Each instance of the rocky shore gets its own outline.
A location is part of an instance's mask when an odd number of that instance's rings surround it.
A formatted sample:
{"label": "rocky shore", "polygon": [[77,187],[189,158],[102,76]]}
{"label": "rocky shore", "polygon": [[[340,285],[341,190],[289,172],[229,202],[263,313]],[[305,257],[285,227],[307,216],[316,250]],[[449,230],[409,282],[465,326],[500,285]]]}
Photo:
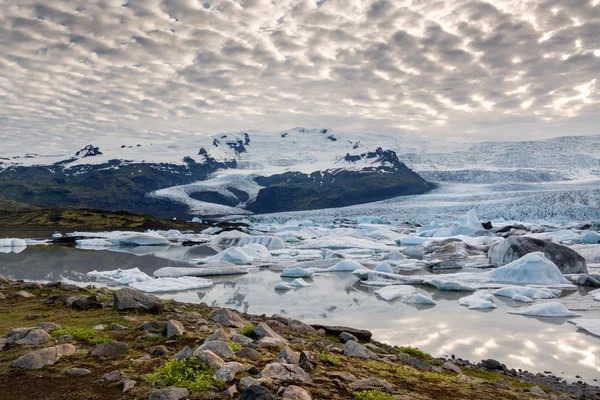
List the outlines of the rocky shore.
{"label": "rocky shore", "polygon": [[452,357],[448,359],[435,358],[415,348],[391,346],[376,341],[367,330],[306,324],[283,315],[261,316],[244,314],[203,304],[189,304],[163,300],[131,289],[81,288],[61,283],[46,284],[10,281],[0,276],[0,397],[8,399],[138,399],[161,400],[194,399],[261,399],[330,400],[345,399],[368,400],[423,399],[600,399],[600,388],[579,382],[569,383],[556,376],[512,370],[495,360],[485,360],[477,364]]}

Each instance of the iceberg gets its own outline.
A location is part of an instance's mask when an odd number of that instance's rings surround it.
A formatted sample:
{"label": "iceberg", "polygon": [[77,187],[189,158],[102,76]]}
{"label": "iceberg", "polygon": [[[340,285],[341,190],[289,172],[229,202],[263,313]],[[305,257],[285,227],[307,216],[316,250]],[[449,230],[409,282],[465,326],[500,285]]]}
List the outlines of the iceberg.
{"label": "iceberg", "polygon": [[409,285],[389,285],[375,291],[376,294],[385,301],[391,301],[400,298],[404,302],[410,304],[435,305],[437,303],[429,297],[421,293],[418,293],[417,289]]}
{"label": "iceberg", "polygon": [[595,319],[577,318],[579,319],[568,321],[573,324],[578,328],[586,331],[595,336],[600,337],[600,319]]}
{"label": "iceberg", "polygon": [[375,271],[379,272],[394,273],[393,269],[392,268],[388,262],[382,262],[382,263],[375,267],[374,270]]}
{"label": "iceberg", "polygon": [[526,255],[504,266],[488,272],[491,278],[497,281],[509,283],[524,284],[550,285],[555,284],[569,284],[569,281],[564,277],[559,269],[553,262],[546,258],[542,252],[533,252]]}
{"label": "iceberg", "polygon": [[252,257],[237,247],[231,247],[222,251],[215,255],[201,260],[197,260],[197,264],[204,264],[222,262],[226,262],[239,265],[249,264],[253,261]]}
{"label": "iceberg", "polygon": [[512,300],[520,302],[529,303],[533,303],[534,301],[533,299],[524,295],[517,293],[511,297]]}
{"label": "iceberg", "polygon": [[268,248],[260,244],[256,243],[250,243],[241,247],[240,250],[247,254],[253,258],[270,258],[271,254],[268,249]]}
{"label": "iceberg", "polygon": [[295,279],[291,282],[281,282],[275,285],[275,290],[289,290],[297,288],[307,287],[311,286],[301,278],[296,278],[298,279]]}
{"label": "iceberg", "polygon": [[81,248],[88,248],[107,247],[111,247],[116,245],[112,242],[105,239],[79,239],[77,240],[76,241],[76,247]]}
{"label": "iceberg", "polygon": [[461,306],[465,306],[471,309],[494,309],[498,307],[493,303],[491,294],[486,292],[478,291],[473,294],[462,298],[457,301]]}
{"label": "iceberg", "polygon": [[499,289],[492,292],[493,295],[514,298],[515,295],[525,296],[531,299],[548,299],[557,297],[562,291],[557,289],[541,288],[534,288],[519,286],[508,286]]}
{"label": "iceberg", "polygon": [[166,277],[164,278],[159,278],[147,280],[139,282],[134,282],[128,285],[133,288],[142,292],[151,293],[171,292],[207,288],[213,285],[212,281],[203,278],[189,277],[184,277],[174,278]]}
{"label": "iceberg", "polygon": [[358,269],[365,268],[361,264],[353,260],[344,260],[340,261],[334,265],[328,268],[323,269],[322,271],[331,272],[352,272]]}
{"label": "iceberg", "polygon": [[169,241],[165,238],[161,236],[154,232],[150,231],[146,233],[129,232],[125,232],[121,233],[116,236],[106,239],[116,245],[123,246],[160,246],[169,245]]}
{"label": "iceberg", "polygon": [[429,284],[435,287],[440,290],[447,291],[473,291],[476,289],[473,287],[459,282],[442,279],[431,279],[429,280],[425,280],[425,283]]}
{"label": "iceberg", "polygon": [[211,242],[212,245],[219,246],[239,246],[239,247],[250,244],[258,244],[263,246],[270,250],[282,249],[286,247],[286,242],[281,237],[275,236],[268,236],[262,235],[258,236],[254,236],[243,234],[244,236],[220,235],[214,238]]}
{"label": "iceberg", "polygon": [[520,315],[528,316],[545,317],[578,317],[582,315],[571,311],[566,308],[563,304],[555,302],[547,302],[549,303],[544,303],[533,305],[517,311],[509,311],[509,313]]}
{"label": "iceberg", "polygon": [[288,267],[283,270],[280,275],[282,277],[288,277],[299,278],[310,277],[314,275],[313,271],[309,269],[304,269],[300,267]]}
{"label": "iceberg", "polygon": [[87,278],[103,281],[107,281],[122,285],[129,285],[136,282],[141,282],[154,279],[137,268],[123,270],[119,269],[110,271],[96,271],[96,270],[86,273]]}
{"label": "iceberg", "polygon": [[215,263],[200,267],[165,267],[157,270],[152,274],[156,277],[172,277],[193,276],[197,277],[212,276],[236,275],[247,274],[252,267],[248,266],[242,266],[226,263]]}

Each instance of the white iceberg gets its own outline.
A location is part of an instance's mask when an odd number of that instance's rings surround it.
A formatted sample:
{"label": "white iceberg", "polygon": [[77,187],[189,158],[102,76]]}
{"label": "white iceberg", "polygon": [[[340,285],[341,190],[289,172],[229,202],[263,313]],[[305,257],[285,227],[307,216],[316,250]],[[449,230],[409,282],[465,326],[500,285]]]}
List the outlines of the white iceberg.
{"label": "white iceberg", "polygon": [[249,264],[253,261],[253,257],[252,257],[237,247],[231,247],[224,250],[213,256],[203,259],[197,261],[198,264],[204,264],[220,262],[226,262],[239,265]]}
{"label": "white iceberg", "polygon": [[512,300],[520,302],[529,303],[533,303],[534,301],[533,299],[524,295],[517,293],[511,297]]}
{"label": "white iceberg", "polygon": [[374,271],[390,273],[394,273],[394,272],[392,268],[388,262],[382,262],[382,263],[375,267],[374,270]]}
{"label": "white iceberg", "polygon": [[392,285],[390,286],[386,286],[374,292],[385,301],[391,301],[399,298],[402,301],[406,303],[413,304],[434,305],[437,303],[429,297],[421,293],[419,293],[415,287],[408,285]]}
{"label": "white iceberg", "polygon": [[113,237],[106,239],[116,245],[123,246],[162,246],[169,245],[169,241],[165,238],[154,232],[150,231],[145,233],[131,232],[123,232]]}
{"label": "white iceberg", "polygon": [[314,275],[313,271],[309,269],[304,269],[300,267],[288,267],[283,270],[280,275],[282,277],[288,277],[299,278],[310,277]]}
{"label": "white iceberg", "polygon": [[600,319],[596,319],[578,318],[579,319],[568,321],[573,324],[578,328],[586,331],[595,336],[600,337]]}
{"label": "white iceberg", "polygon": [[270,250],[282,249],[286,247],[286,242],[281,237],[275,236],[268,236],[262,235],[258,236],[254,236],[243,234],[244,236],[219,235],[212,240],[210,244],[217,246],[242,246],[250,244],[258,244],[263,246]]}
{"label": "white iceberg", "polygon": [[567,309],[563,304],[555,302],[549,302],[547,303],[536,304],[516,311],[510,311],[509,313],[520,315],[528,316],[545,317],[578,317],[581,315]]}
{"label": "white iceberg", "polygon": [[107,247],[111,247],[116,245],[112,242],[105,239],[79,239],[77,240],[76,241],[76,247],[81,248],[88,248]]}
{"label": "white iceberg", "polygon": [[542,252],[533,252],[526,255],[504,266],[488,272],[493,279],[501,282],[521,284],[534,284],[541,285],[564,284],[569,284],[569,281],[564,277],[559,269],[553,262],[546,258]]}
{"label": "white iceberg", "polygon": [[425,280],[425,282],[435,287],[440,290],[447,291],[474,291],[475,288],[466,284],[460,282],[447,280],[443,279],[438,279],[436,278],[434,279]]}
{"label": "white iceberg", "polygon": [[133,288],[142,292],[151,293],[171,292],[207,288],[213,285],[212,281],[203,278],[191,277],[184,277],[174,278],[166,277],[164,278],[160,278],[152,279],[140,282],[134,282],[129,285]]}
{"label": "white iceberg", "polygon": [[247,274],[252,267],[248,266],[243,266],[226,263],[213,263],[215,264],[210,264],[200,267],[165,267],[157,270],[152,274],[156,277],[171,277],[194,276],[198,277],[211,276],[217,276],[234,275]]}
{"label": "white iceberg", "polygon": [[4,249],[3,253],[11,253],[9,252],[19,253],[24,250],[28,246],[25,240],[13,238],[9,238],[7,239],[0,239],[0,249]]}
{"label": "white iceberg", "polygon": [[113,282],[117,284],[124,285],[129,285],[136,282],[141,282],[154,279],[148,275],[137,268],[130,269],[122,270],[120,269],[108,271],[96,271],[96,270],[86,273],[87,277],[96,280]]}
{"label": "white iceberg", "polygon": [[343,260],[330,267],[322,270],[322,271],[333,272],[352,272],[358,269],[364,268],[363,265],[353,260]]}
{"label": "white iceberg", "polygon": [[301,278],[297,278],[290,282],[281,282],[275,285],[275,290],[289,290],[297,288],[307,287],[311,286]]}
{"label": "white iceberg", "polygon": [[465,306],[471,309],[494,309],[498,307],[493,303],[493,297],[489,292],[478,291],[470,295],[459,299],[458,302],[461,306]]}
{"label": "white iceberg", "polygon": [[557,289],[543,288],[535,288],[520,286],[508,286],[496,290],[492,292],[493,295],[513,298],[516,294],[517,295],[525,296],[532,299],[548,299],[557,297],[562,291]]}
{"label": "white iceberg", "polygon": [[250,243],[241,247],[240,250],[247,254],[253,258],[270,258],[271,254],[267,247],[257,243]]}

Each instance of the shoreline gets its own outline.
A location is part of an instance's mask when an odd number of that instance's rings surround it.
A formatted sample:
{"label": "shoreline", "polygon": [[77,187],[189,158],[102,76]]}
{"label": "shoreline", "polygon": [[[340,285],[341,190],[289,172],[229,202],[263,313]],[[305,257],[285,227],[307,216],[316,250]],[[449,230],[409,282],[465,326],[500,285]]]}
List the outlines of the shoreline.
{"label": "shoreline", "polygon": [[[129,343],[130,350],[125,357],[110,358],[110,365],[126,363],[137,383],[135,388],[114,398],[134,398],[127,393],[145,397],[154,389],[144,378],[166,361],[165,357],[151,357],[144,362],[138,361],[156,344],[167,347],[169,355],[179,352],[187,345],[193,348],[204,343],[212,335],[225,333],[230,340],[247,326],[238,322],[235,335],[230,329],[234,327],[216,323],[210,316],[221,310],[233,319],[239,318],[249,325],[265,325],[285,341],[256,339],[239,346],[261,354],[261,360],[247,363],[245,358],[234,356],[235,361],[245,362],[243,373],[246,383],[257,380],[274,394],[286,384],[296,383],[315,398],[352,399],[362,390],[351,389],[352,385],[371,378],[382,380],[388,383],[371,381],[364,391],[380,392],[401,398],[436,398],[433,389],[459,393],[485,387],[488,392],[485,397],[472,393],[468,397],[480,398],[531,398],[535,391],[540,398],[579,398],[585,393],[586,399],[600,398],[600,387],[584,383],[568,383],[556,376],[523,372],[508,369],[495,360],[487,360],[483,365],[456,358],[435,358],[414,348],[391,346],[371,338],[370,332],[357,330],[348,327],[318,332],[323,326],[305,324],[280,315],[273,316],[244,314],[233,310],[211,307],[203,303],[182,303],[172,300],[158,300],[165,309],[158,314],[142,313],[138,310],[118,311],[113,306],[117,291],[89,286],[88,289],[61,283],[42,284],[20,281],[8,281],[0,278],[0,292],[6,297],[0,300],[0,336],[15,328],[30,328],[41,322],[55,322],[69,329],[70,325],[93,331],[96,322],[105,320],[107,327],[96,332],[108,340]],[[325,359],[338,360],[333,362],[314,360],[314,371],[302,371],[311,377],[312,382],[298,378],[289,382],[279,379],[261,382],[263,372],[287,348],[294,354],[317,353]],[[17,356],[54,344],[49,340],[42,346],[24,347],[10,343],[0,354],[0,369],[9,380],[22,376],[23,372],[9,365]],[[179,321],[186,333],[175,339],[149,335],[145,330],[140,340],[139,325],[148,319],[163,323],[172,320]],[[89,352],[95,347],[90,343],[76,338],[70,342],[78,347],[76,367],[90,367]],[[360,352],[366,351],[367,358],[348,356],[347,345],[341,342],[339,334],[343,332],[354,334]],[[65,366],[62,361],[36,371],[48,374],[44,379],[63,383]],[[75,311],[65,303],[45,304],[53,297],[64,301],[75,296],[82,302],[77,307],[92,304],[89,309]],[[244,387],[237,378],[230,382],[239,392],[231,398],[241,398]],[[320,386],[314,383],[324,381],[330,397],[323,397]],[[29,298],[14,297],[16,293],[22,291],[35,295]],[[123,331],[110,330],[108,322],[122,326]],[[346,380],[338,374],[352,374],[355,380]],[[223,395],[223,386],[208,391]],[[16,398],[37,398],[16,392]],[[192,323],[187,318],[191,314],[199,320]],[[99,390],[111,390],[116,388],[103,385]],[[125,323],[128,318],[136,318],[136,322]],[[190,398],[206,398],[197,396],[193,390]],[[337,374],[335,380],[330,377],[332,370]],[[137,349],[138,343],[144,343],[143,348]],[[132,351],[139,359],[130,358]]]}

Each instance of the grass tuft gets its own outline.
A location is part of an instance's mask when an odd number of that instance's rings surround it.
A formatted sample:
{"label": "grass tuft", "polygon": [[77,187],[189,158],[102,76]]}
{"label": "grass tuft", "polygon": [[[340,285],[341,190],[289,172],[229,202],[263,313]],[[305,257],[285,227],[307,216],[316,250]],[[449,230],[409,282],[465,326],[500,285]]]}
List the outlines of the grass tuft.
{"label": "grass tuft", "polygon": [[174,359],[168,361],[154,372],[148,375],[146,379],[147,382],[158,382],[166,386],[172,386],[185,387],[192,391],[199,392],[209,391],[214,386],[223,387],[225,382],[219,380],[213,379],[214,370],[209,367],[197,357],[191,357],[189,358],[180,360]]}
{"label": "grass tuft", "polygon": [[235,353],[237,353],[242,347],[239,343],[235,342],[229,342],[227,343],[231,350]]}
{"label": "grass tuft", "polygon": [[55,339],[61,336],[67,335],[71,335],[75,340],[88,342],[90,344],[97,344],[110,342],[111,338],[104,334],[100,333],[100,332],[90,328],[65,328],[52,331],[51,336]]}
{"label": "grass tuft", "polygon": [[254,334],[255,326],[256,325],[250,324],[238,330],[239,335],[240,334],[251,338],[254,338]]}
{"label": "grass tuft", "polygon": [[330,353],[325,352],[321,352],[319,355],[319,361],[325,363],[333,365],[337,365],[341,364],[341,362],[339,358],[334,355]]}
{"label": "grass tuft", "polygon": [[359,391],[354,393],[355,400],[395,400],[396,398],[392,395],[382,391],[378,390],[367,390],[363,391]]}
{"label": "grass tuft", "polygon": [[397,350],[401,352],[417,358],[425,360],[433,358],[432,357],[432,356],[425,352],[417,348],[409,346],[404,346],[406,347],[399,347]]}

